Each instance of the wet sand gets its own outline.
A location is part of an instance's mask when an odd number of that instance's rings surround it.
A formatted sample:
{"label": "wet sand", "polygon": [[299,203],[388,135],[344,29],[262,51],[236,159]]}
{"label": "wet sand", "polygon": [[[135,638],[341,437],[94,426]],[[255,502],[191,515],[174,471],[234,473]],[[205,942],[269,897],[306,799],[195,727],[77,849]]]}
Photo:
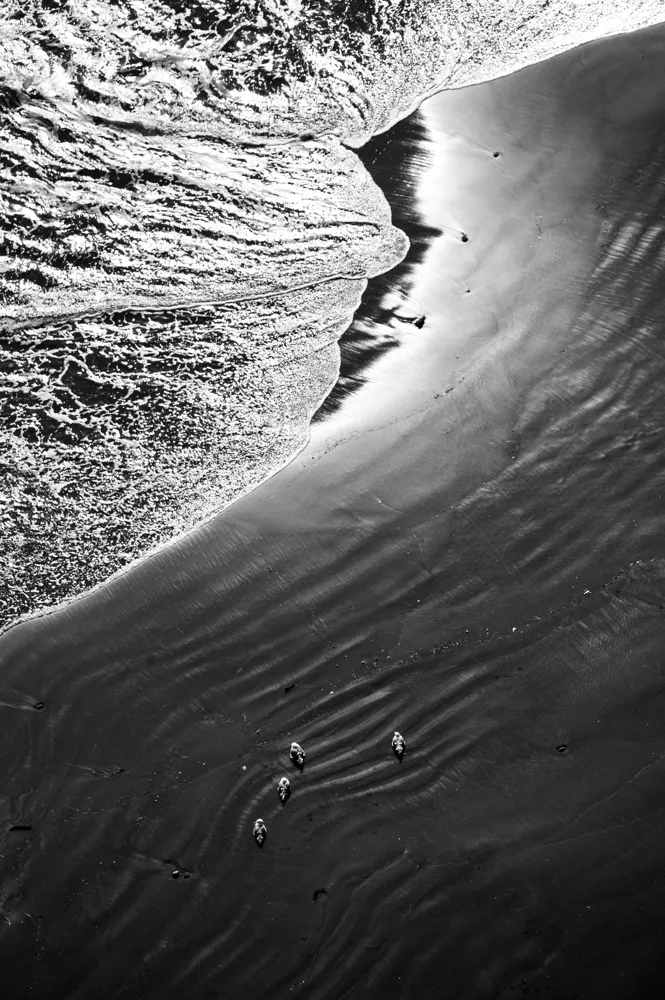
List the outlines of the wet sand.
{"label": "wet sand", "polygon": [[[655,995],[663,985],[659,941],[665,898],[662,868],[665,599],[663,346],[664,72],[662,29],[589,47],[496,83],[434,97],[401,132],[411,151],[398,162],[384,136],[362,154],[388,197],[406,171],[400,214],[422,237],[403,266],[375,281],[344,348],[353,386],[313,426],[309,445],[288,467],[197,532],[60,613],[19,626],[1,638],[3,867],[0,942],[5,982],[30,997],[276,997],[357,998],[631,997]],[[308,753],[302,775],[288,761],[292,739]],[[395,728],[405,736],[408,751],[400,764],[390,750]],[[250,834],[259,815],[269,831],[261,851]],[[276,783],[283,773],[291,779],[292,797],[282,806]]]}

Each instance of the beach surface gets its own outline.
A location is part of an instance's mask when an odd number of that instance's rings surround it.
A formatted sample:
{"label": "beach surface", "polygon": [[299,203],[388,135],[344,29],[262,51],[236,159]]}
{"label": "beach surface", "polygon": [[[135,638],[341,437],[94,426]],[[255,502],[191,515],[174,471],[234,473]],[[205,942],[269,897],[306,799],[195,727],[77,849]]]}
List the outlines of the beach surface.
{"label": "beach surface", "polygon": [[[342,346],[342,379],[311,427],[309,444],[289,465],[200,529],[59,612],[18,625],[0,638],[2,740],[0,942],[4,980],[14,996],[88,998],[271,997],[487,1000],[528,996],[630,998],[664,987],[659,932],[665,901],[662,866],[665,680],[665,620],[663,272],[665,29],[651,30],[585,47],[499,81],[430,98],[412,118],[365,146],[360,155],[413,244],[404,262],[372,282]],[[308,754],[302,774],[288,760],[293,739]],[[282,774],[291,778],[292,797],[282,806],[276,787]],[[258,816],[269,830],[262,850],[251,837]],[[401,763],[390,750],[395,729],[407,740]]]}

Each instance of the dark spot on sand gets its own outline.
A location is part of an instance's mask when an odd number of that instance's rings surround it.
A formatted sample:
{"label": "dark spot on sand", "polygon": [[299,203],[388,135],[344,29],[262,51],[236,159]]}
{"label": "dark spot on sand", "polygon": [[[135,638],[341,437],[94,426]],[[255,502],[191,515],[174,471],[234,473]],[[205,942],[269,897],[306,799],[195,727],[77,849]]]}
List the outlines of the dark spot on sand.
{"label": "dark spot on sand", "polygon": [[314,901],[315,903],[319,896],[323,894],[327,894],[327,890],[326,889],[322,887],[323,888],[318,888],[314,891],[312,899],[313,903]]}
{"label": "dark spot on sand", "polygon": [[37,701],[33,706],[36,711],[40,711],[44,710],[45,707],[45,703],[41,701]]}
{"label": "dark spot on sand", "polygon": [[304,141],[312,140],[316,139],[316,133],[310,130],[306,130],[299,134],[299,140]]}
{"label": "dark spot on sand", "polygon": [[495,151],[493,154],[494,159],[495,158],[497,158],[501,155],[499,151]]}
{"label": "dark spot on sand", "polygon": [[284,692],[287,693],[289,693],[295,686],[295,684],[290,684],[284,688]]}
{"label": "dark spot on sand", "polygon": [[425,316],[423,315],[414,320],[414,324],[418,329],[422,329],[424,325],[425,321]]}
{"label": "dark spot on sand", "polygon": [[163,863],[167,868],[171,870],[171,877],[174,879],[182,878],[186,879],[190,877],[192,873],[181,865],[171,859],[164,859]]}
{"label": "dark spot on sand", "polygon": [[461,236],[461,240],[464,244],[465,243],[469,241],[469,238],[467,234],[466,233],[462,233]]}
{"label": "dark spot on sand", "polygon": [[561,745],[557,746],[557,751],[560,753],[564,753],[568,750],[567,745]]}

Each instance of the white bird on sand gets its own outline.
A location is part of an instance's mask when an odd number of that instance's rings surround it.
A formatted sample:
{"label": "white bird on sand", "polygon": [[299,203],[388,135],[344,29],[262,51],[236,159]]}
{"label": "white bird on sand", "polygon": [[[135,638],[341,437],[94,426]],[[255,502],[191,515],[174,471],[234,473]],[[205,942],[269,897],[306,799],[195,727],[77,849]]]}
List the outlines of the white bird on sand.
{"label": "white bird on sand", "polygon": [[278,783],[278,792],[281,802],[284,803],[286,802],[290,795],[290,783],[288,777],[282,777]]}
{"label": "white bird on sand", "polygon": [[400,763],[404,755],[406,747],[404,739],[398,731],[395,731],[392,741],[392,748]]}
{"label": "white bird on sand", "polygon": [[267,828],[263,820],[260,818],[256,820],[253,829],[253,836],[260,848],[262,846],[267,834]]}
{"label": "white bird on sand", "polygon": [[305,753],[301,746],[296,742],[292,742],[290,750],[290,758],[295,765],[297,767],[302,771],[305,759]]}

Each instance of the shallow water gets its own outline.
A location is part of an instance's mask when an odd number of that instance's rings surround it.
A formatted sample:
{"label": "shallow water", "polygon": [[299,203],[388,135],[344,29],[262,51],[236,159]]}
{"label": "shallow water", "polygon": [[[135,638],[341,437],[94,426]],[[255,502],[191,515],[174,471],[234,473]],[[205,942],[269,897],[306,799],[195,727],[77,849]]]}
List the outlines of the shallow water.
{"label": "shallow water", "polygon": [[[665,103],[662,30],[589,48],[493,84],[432,98],[402,131],[413,148],[403,167],[414,197],[399,211],[421,240],[400,268],[371,285],[375,309],[361,313],[344,349],[356,358],[352,391],[313,425],[310,444],[289,466],[200,530],[61,612],[14,628],[0,640],[4,817],[1,947],[5,980],[36,997],[292,996],[421,998],[445,995],[467,1000],[536,995],[633,998],[661,983],[659,933],[665,890],[661,874],[665,564],[663,533],[663,153],[660,124]],[[400,174],[388,141],[363,154],[375,177]],[[308,754],[302,776],[290,766],[287,749],[295,738]],[[283,808],[275,788],[282,773],[291,777],[293,795]],[[396,728],[408,742],[401,765],[389,749]],[[269,837],[260,851],[250,833],[260,815]]]}

